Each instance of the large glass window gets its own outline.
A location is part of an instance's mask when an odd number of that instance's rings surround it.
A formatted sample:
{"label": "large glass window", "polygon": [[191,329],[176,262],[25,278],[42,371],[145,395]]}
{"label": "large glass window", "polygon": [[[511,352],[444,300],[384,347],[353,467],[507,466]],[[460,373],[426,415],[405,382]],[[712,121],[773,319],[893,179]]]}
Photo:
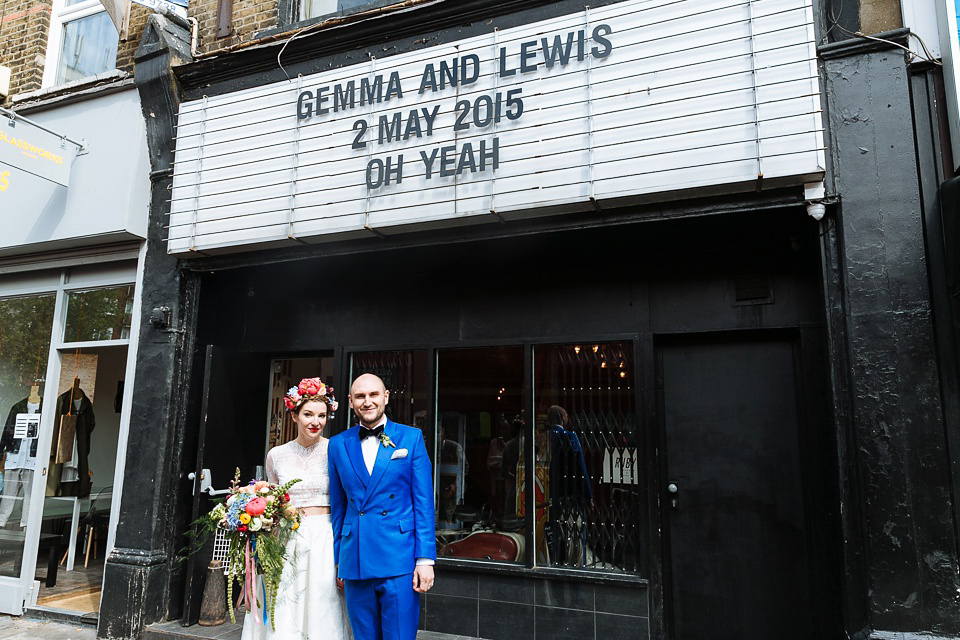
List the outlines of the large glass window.
{"label": "large glass window", "polygon": [[77,342],[128,339],[130,335],[134,294],[134,286],[128,285],[118,287],[69,292],[67,296],[67,309],[64,336],[64,342]]}
{"label": "large glass window", "polygon": [[539,498],[536,519],[536,559],[538,564],[588,569],[638,571],[642,505],[640,463],[641,442],[635,406],[635,379],[632,343],[610,342],[543,346],[534,346],[534,379],[536,475]]}
{"label": "large glass window", "polygon": [[[443,349],[433,350],[435,403],[428,407],[428,351],[389,351],[353,354],[351,379],[364,372],[380,375],[391,395],[387,413],[394,420],[422,428],[434,468],[438,556],[442,558],[634,573],[640,570],[644,505],[641,473],[642,443],[636,408],[636,379],[632,341],[570,344]],[[532,351],[533,389],[525,387],[524,360]],[[533,478],[533,490],[527,490],[529,476]]]}
{"label": "large glass window", "polygon": [[[522,519],[517,517],[515,483],[504,471],[504,459],[512,454],[516,458],[520,449],[519,433],[511,433],[511,424],[519,420],[523,404],[523,347],[439,350],[437,354],[437,387],[438,439],[436,465],[438,551],[443,556],[483,559],[505,562],[522,562],[524,557]],[[487,529],[516,533],[514,535],[477,535]]]}
{"label": "large glass window", "polygon": [[37,502],[31,499],[32,481],[37,462],[40,410],[46,385],[44,380],[48,360],[56,295],[50,294],[22,298],[0,299],[0,409],[4,422],[0,445],[4,459],[3,488],[0,497],[0,546],[7,551],[0,556],[0,576],[20,576],[24,538],[23,528],[26,524],[31,505]]}

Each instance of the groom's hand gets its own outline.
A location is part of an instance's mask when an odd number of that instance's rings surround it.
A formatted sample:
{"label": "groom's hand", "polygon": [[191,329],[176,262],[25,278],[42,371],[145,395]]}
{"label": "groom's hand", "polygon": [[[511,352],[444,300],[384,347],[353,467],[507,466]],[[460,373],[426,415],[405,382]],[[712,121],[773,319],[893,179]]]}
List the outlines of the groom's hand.
{"label": "groom's hand", "polygon": [[419,593],[424,593],[430,590],[434,583],[434,567],[431,565],[419,565],[415,567],[413,578],[413,590]]}

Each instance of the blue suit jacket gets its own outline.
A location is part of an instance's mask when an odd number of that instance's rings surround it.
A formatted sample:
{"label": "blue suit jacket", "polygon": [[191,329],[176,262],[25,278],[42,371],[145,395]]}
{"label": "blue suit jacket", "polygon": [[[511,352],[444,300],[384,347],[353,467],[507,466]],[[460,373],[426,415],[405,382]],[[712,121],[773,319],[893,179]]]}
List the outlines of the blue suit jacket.
{"label": "blue suit jacket", "polygon": [[328,449],[331,512],[334,540],[334,556],[338,566],[338,576],[343,579],[358,580],[393,577],[413,573],[416,558],[436,559],[435,516],[431,465],[420,430],[387,420],[384,431],[397,447],[380,446],[372,475],[368,473],[363,457],[357,426],[331,438]]}

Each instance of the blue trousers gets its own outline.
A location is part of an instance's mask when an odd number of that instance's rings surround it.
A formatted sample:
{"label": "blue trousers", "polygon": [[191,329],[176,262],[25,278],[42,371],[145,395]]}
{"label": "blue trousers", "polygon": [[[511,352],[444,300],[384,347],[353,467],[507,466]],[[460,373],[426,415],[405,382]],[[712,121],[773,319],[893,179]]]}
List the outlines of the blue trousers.
{"label": "blue trousers", "polygon": [[412,589],[413,574],[393,577],[365,580],[345,580],[345,595],[348,613],[355,640],[415,640],[419,622],[420,601],[419,594]]}

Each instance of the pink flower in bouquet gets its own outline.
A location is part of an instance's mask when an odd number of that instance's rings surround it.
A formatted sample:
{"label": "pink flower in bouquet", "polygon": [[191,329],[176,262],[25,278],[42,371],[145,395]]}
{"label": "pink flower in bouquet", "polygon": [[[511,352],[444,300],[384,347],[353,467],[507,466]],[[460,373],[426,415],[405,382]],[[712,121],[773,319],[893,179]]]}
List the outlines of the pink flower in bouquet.
{"label": "pink flower in bouquet", "polygon": [[259,516],[263,514],[268,504],[264,498],[257,497],[248,502],[245,509],[248,514],[252,516]]}
{"label": "pink flower in bouquet", "polygon": [[309,395],[313,396],[326,394],[326,390],[320,378],[306,378],[301,381],[298,387],[298,390],[301,395]]}
{"label": "pink flower in bouquet", "polygon": [[254,485],[254,492],[259,492],[265,488],[269,488],[270,484],[269,482],[263,480],[259,480]]}

